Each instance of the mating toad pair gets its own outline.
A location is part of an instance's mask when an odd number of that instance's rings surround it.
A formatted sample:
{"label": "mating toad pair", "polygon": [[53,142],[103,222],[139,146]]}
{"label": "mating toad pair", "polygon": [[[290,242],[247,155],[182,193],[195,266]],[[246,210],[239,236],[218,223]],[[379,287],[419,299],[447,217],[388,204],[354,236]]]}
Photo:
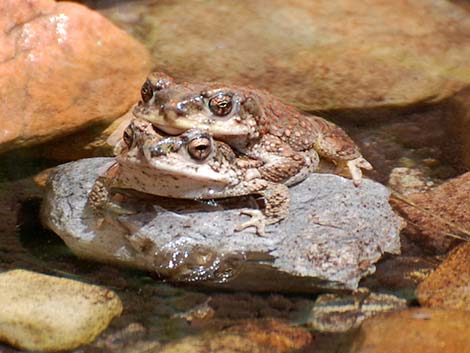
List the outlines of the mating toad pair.
{"label": "mating toad pair", "polygon": [[357,146],[341,128],[319,117],[302,114],[293,107],[283,104],[267,92],[212,83],[198,84],[176,84],[172,78],[162,73],[153,73],[148,77],[141,90],[142,99],[133,111],[135,117],[125,131],[116,148],[116,162],[98,179],[89,195],[89,204],[94,211],[121,210],[111,199],[111,189],[132,189],[159,196],[188,199],[210,199],[257,194],[265,199],[265,210],[246,210],[242,212],[252,216],[250,220],[240,225],[237,231],[254,225],[259,235],[265,235],[265,225],[276,223],[288,216],[289,194],[287,187],[304,179],[317,168],[320,157],[333,161],[339,172],[347,169],[355,185],[360,185],[363,170],[373,168],[362,156]]}

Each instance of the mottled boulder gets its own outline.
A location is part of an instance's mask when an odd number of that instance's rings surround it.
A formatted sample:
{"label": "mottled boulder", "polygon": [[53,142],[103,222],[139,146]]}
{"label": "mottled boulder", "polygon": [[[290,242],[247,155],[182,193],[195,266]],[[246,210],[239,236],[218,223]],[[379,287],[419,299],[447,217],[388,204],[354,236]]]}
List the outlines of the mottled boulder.
{"label": "mottled boulder", "polygon": [[428,277],[418,286],[417,294],[420,304],[426,306],[470,311],[470,243],[464,243],[452,252],[444,262]]}
{"label": "mottled boulder", "polygon": [[86,206],[87,194],[97,176],[109,167],[112,159],[97,158],[61,165],[51,179],[42,209],[42,221],[61,237],[72,250],[80,256],[107,262],[114,262],[148,270],[174,281],[197,282],[206,285],[253,290],[312,291],[322,288],[356,288],[360,278],[375,271],[374,264],[384,252],[400,253],[399,233],[404,222],[393,213],[388,203],[389,192],[383,185],[365,179],[360,187],[354,187],[351,180],[329,174],[313,174],[305,181],[291,188],[291,202],[290,215],[285,221],[267,228],[269,237],[258,237],[251,228],[238,233],[233,230],[247,217],[240,214],[240,208],[257,207],[252,198],[213,202],[202,202],[157,198],[137,199],[129,198],[125,207],[137,209],[138,213],[132,215],[108,216],[100,223]]}
{"label": "mottled boulder", "polygon": [[[309,111],[328,110],[360,109],[364,112],[376,108],[405,107],[411,105],[439,101],[470,83],[470,16],[466,11],[446,0],[419,1],[355,0],[312,0],[235,2],[228,0],[214,2],[177,0],[169,2],[118,3],[114,9],[106,8],[103,12],[121,26],[138,36],[151,50],[155,66],[169,73],[178,80],[198,81],[217,80],[265,88],[288,102]],[[379,118],[384,114],[374,114]]]}
{"label": "mottled boulder", "polygon": [[115,293],[103,288],[68,279],[55,277],[22,270],[15,270],[0,274],[0,340],[19,348],[34,351],[45,351],[50,352],[68,350],[89,343],[106,328],[111,320],[122,313],[122,303]]}
{"label": "mottled boulder", "polygon": [[125,113],[139,97],[140,87],[149,69],[149,54],[142,45],[97,13],[79,4],[49,0],[35,0],[27,1],[8,0],[0,2],[0,48],[0,97],[0,152],[15,148],[39,143],[74,132],[101,121],[109,121]]}
{"label": "mottled boulder", "polygon": [[405,219],[409,221],[404,231],[410,238],[418,243],[424,248],[439,253],[445,253],[457,245],[464,239],[470,240],[470,204],[468,201],[468,196],[470,192],[470,173],[467,173],[450,180],[428,192],[410,194],[403,198],[397,195],[393,200],[395,206]]}

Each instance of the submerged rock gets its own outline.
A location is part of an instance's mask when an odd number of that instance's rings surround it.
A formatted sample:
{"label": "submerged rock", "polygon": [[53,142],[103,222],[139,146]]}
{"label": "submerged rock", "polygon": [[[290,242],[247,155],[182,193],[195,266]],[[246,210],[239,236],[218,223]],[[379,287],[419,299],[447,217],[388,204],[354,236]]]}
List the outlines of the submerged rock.
{"label": "submerged rock", "polygon": [[383,185],[366,179],[357,189],[350,180],[335,175],[313,174],[305,181],[291,188],[291,204],[289,217],[281,223],[267,227],[268,237],[258,237],[251,228],[237,233],[233,229],[244,220],[239,208],[256,207],[253,197],[212,202],[202,202],[152,197],[135,199],[131,197],[126,202],[140,210],[134,215],[107,216],[101,224],[86,207],[87,195],[98,175],[108,168],[113,159],[98,158],[78,161],[60,166],[50,180],[48,190],[42,208],[43,223],[56,232],[77,255],[101,261],[119,263],[151,271],[172,281],[197,282],[212,285],[249,290],[312,291],[322,288],[341,288],[356,289],[359,279],[375,271],[374,263],[385,253],[400,253],[399,233],[404,223],[392,210],[388,202],[389,192]]}
{"label": "submerged rock", "polygon": [[292,327],[281,321],[273,320],[266,320],[264,321],[255,321],[233,326],[219,332],[199,335],[194,335],[168,344],[160,348],[159,352],[164,353],[202,353],[207,352],[230,353],[279,353],[297,351],[309,346],[313,340],[312,335],[306,330],[300,327]]}
{"label": "submerged rock", "polygon": [[111,320],[122,313],[122,305],[119,297],[110,290],[68,279],[50,276],[22,270],[15,270],[0,274],[0,340],[22,349],[38,351],[61,351],[75,348],[81,345],[90,343],[100,333],[106,328]]}

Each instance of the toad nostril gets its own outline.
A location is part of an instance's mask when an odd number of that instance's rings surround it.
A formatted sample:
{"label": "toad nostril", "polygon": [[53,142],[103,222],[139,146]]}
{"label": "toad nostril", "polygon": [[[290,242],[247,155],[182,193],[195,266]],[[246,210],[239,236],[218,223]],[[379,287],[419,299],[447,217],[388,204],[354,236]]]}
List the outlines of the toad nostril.
{"label": "toad nostril", "polygon": [[164,103],[160,105],[160,111],[167,120],[174,120],[178,118],[180,116],[185,114],[185,110],[183,106],[179,103],[176,104],[171,102],[167,102],[169,103]]}

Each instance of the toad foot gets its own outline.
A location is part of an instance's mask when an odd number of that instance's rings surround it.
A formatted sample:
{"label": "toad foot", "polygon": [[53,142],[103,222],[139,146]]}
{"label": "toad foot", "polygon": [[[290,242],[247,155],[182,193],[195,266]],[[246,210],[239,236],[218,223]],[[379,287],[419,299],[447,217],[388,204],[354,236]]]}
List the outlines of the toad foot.
{"label": "toad foot", "polygon": [[263,214],[260,210],[250,210],[246,209],[248,210],[242,210],[241,213],[252,217],[250,220],[243,223],[236,227],[235,230],[237,232],[252,226],[256,228],[256,232],[258,236],[265,237],[266,235],[265,228],[266,224],[266,220],[264,215]]}
{"label": "toad foot", "polygon": [[359,157],[354,159],[346,161],[339,161],[337,165],[336,171],[339,173],[346,168],[349,172],[353,180],[353,182],[356,187],[360,185],[361,183],[363,172],[362,174],[362,169],[369,170],[373,169],[372,165],[365,159],[363,157]]}

